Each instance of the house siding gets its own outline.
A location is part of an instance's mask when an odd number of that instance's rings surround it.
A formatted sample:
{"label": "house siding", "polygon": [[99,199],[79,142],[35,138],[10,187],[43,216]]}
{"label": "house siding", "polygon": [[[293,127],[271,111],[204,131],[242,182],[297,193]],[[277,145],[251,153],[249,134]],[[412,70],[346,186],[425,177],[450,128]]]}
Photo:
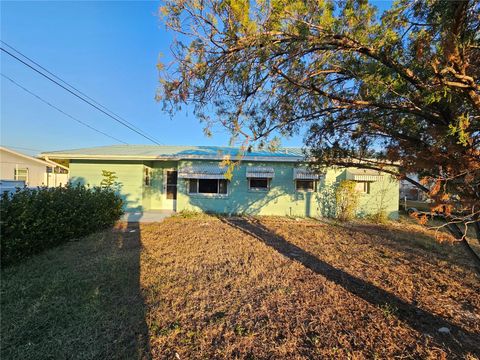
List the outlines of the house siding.
{"label": "house siding", "polygon": [[[275,163],[243,162],[234,169],[232,180],[228,185],[228,196],[207,196],[199,194],[188,194],[188,180],[179,178],[177,201],[177,211],[188,210],[232,214],[268,215],[314,217],[335,217],[335,189],[339,182],[346,179],[346,169],[329,169],[318,182],[316,191],[309,192],[296,190],[293,171],[296,166],[305,166],[305,164],[285,163]],[[361,194],[359,200],[358,215],[363,217],[384,210],[390,218],[398,218],[399,188],[398,181],[388,175],[384,175],[382,181],[372,182],[370,188],[370,194]],[[255,191],[250,190],[245,168],[250,166],[260,166],[270,167],[275,170],[275,175],[270,184],[270,188],[267,192]],[[215,164],[219,162],[191,161],[179,161],[179,167],[185,166]]]}
{"label": "house siding", "polygon": [[15,180],[14,174],[16,168],[23,169],[28,169],[28,181],[27,185],[31,187],[43,186],[47,184],[46,177],[47,176],[46,169],[46,165],[44,165],[34,161],[32,161],[24,157],[13,154],[6,151],[0,151],[0,179],[5,180]]}
{"label": "house siding", "polygon": [[157,210],[170,209],[166,202],[164,190],[165,183],[164,182],[164,170],[168,169],[172,169],[176,170],[179,162],[173,161],[156,161],[152,162],[145,162],[143,167],[148,167],[151,171],[151,186],[144,186],[143,192],[144,210]]}
{"label": "house siding", "polygon": [[100,186],[102,179],[102,170],[113,171],[117,174],[118,189],[123,199],[127,210],[134,209],[143,209],[143,174],[144,166],[142,162],[129,162],[107,161],[93,161],[81,160],[83,161],[72,160],[70,163],[70,168],[71,182],[74,184],[79,183],[92,186]]}
{"label": "house siding", "polygon": [[[234,168],[232,180],[228,183],[228,194],[224,196],[214,196],[188,193],[188,180],[178,178],[176,211],[188,210],[228,214],[273,215],[285,216],[320,217],[335,216],[335,189],[340,181],[346,179],[346,169],[330,168],[318,182],[317,190],[313,192],[296,191],[293,171],[295,167],[306,165],[289,162],[244,162]],[[71,160],[70,167],[72,181],[99,186],[102,179],[102,170],[115,171],[118,178],[120,192],[125,201],[126,210],[136,209],[146,210],[167,209],[171,206],[165,202],[163,173],[165,169],[177,169],[184,166],[201,165],[217,165],[218,161],[193,160],[169,161],[113,161]],[[399,185],[397,180],[384,173],[383,179],[370,184],[370,194],[360,194],[358,216],[366,216],[383,210],[392,218],[398,218]],[[274,168],[275,175],[270,184],[270,189],[266,192],[250,190],[245,169],[250,166]],[[150,186],[144,186],[144,173],[146,167],[151,169],[152,181]]]}

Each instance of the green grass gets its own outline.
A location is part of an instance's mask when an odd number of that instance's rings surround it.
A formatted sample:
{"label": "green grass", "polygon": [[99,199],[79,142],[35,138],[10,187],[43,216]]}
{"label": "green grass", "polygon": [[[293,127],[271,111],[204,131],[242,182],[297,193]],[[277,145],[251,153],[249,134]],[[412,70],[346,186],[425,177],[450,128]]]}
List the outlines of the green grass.
{"label": "green grass", "polygon": [[111,240],[111,231],[93,235],[79,242],[69,243],[28,260],[22,264],[2,271],[1,298],[1,359],[10,359],[75,358],[79,359],[136,358],[142,355],[148,342],[143,302],[139,289],[139,260],[140,244],[136,236],[123,235],[116,241]]}

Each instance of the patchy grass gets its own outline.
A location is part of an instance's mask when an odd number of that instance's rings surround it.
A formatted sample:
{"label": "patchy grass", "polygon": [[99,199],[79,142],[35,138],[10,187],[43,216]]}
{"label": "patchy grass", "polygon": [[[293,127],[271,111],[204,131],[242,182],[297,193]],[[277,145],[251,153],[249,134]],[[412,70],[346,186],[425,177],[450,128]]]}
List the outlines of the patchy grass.
{"label": "patchy grass", "polygon": [[140,287],[140,242],[137,234],[114,231],[101,232],[77,242],[71,242],[31,258],[20,265],[2,270],[1,287],[1,359],[105,359],[118,358],[133,359],[148,353],[148,332],[145,321],[145,310]]}
{"label": "patchy grass", "polygon": [[[189,214],[170,218],[161,223],[126,227],[125,223],[115,229],[48,252],[2,272],[2,358],[177,358],[285,358],[408,358],[474,358],[479,355],[480,331],[480,281],[471,270],[469,260],[457,246],[437,243],[430,234],[411,224],[374,225],[366,223],[338,224],[270,217],[250,219]],[[450,334],[438,333],[440,326],[449,328]]]}

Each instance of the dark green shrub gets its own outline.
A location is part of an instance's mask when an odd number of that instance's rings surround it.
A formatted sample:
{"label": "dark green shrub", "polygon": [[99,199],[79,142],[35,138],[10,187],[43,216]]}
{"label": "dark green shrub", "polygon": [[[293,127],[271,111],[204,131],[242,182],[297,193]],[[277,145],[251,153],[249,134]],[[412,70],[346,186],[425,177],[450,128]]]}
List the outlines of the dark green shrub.
{"label": "dark green shrub", "polygon": [[113,226],[123,213],[121,199],[112,189],[96,187],[90,188],[81,185],[69,186],[64,187],[27,189],[18,190],[15,194],[3,193],[0,202],[0,223],[1,261],[2,267],[15,263],[29,256],[71,240],[83,237],[97,231]]}

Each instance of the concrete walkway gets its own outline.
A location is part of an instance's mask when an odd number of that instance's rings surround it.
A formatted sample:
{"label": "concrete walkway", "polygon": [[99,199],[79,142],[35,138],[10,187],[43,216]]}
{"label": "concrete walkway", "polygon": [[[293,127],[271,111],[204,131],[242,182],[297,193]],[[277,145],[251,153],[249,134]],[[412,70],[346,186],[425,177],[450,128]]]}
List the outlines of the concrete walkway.
{"label": "concrete walkway", "polygon": [[176,213],[174,211],[166,210],[151,210],[149,211],[135,211],[127,212],[122,216],[121,221],[132,222],[148,223],[155,222],[159,222],[168,217]]}

